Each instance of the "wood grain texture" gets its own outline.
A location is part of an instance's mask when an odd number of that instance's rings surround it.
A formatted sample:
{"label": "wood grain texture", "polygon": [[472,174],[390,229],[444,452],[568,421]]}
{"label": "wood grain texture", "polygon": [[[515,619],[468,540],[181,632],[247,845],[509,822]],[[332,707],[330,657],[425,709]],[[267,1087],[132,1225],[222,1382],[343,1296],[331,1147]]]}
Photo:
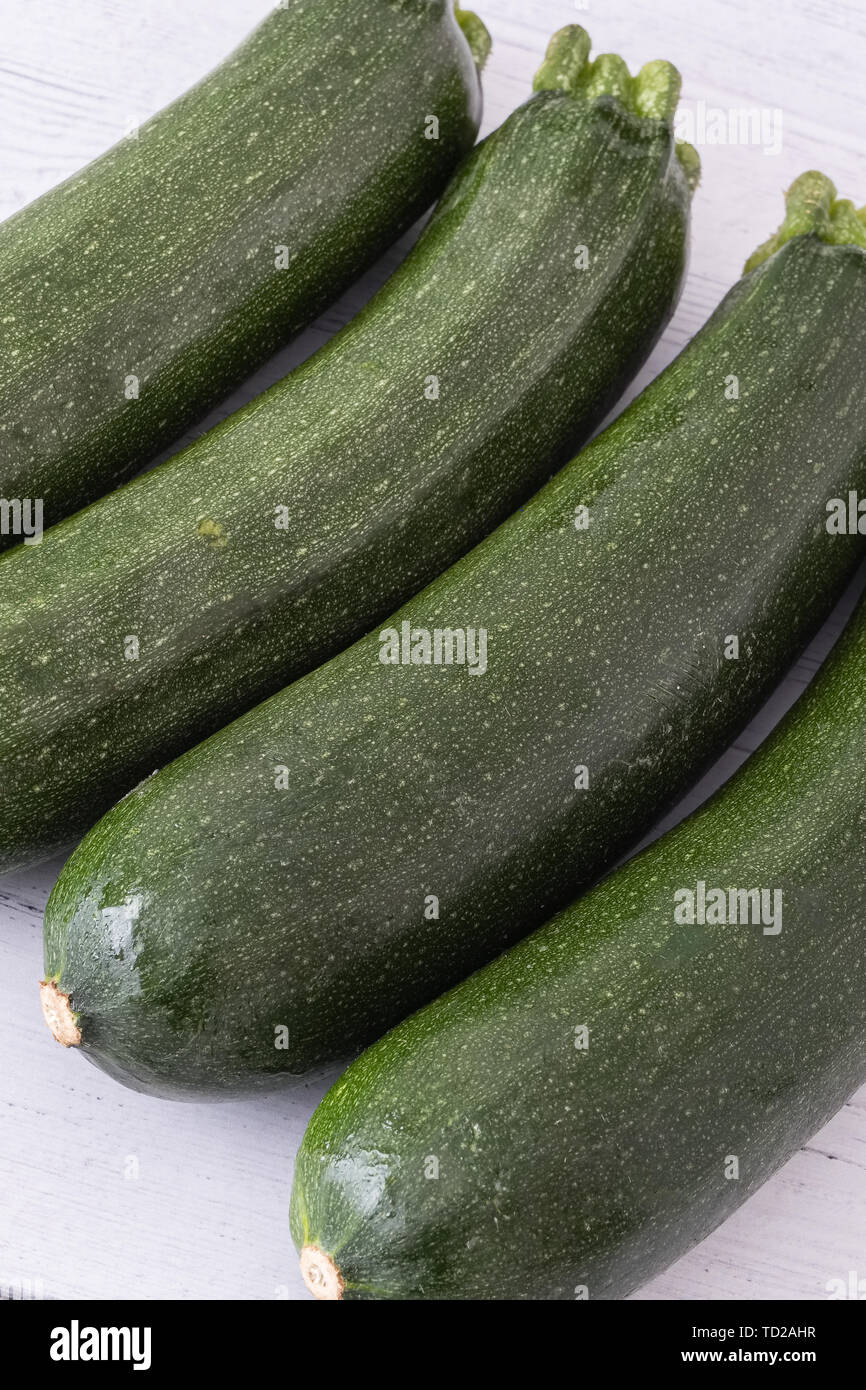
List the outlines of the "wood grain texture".
{"label": "wood grain texture", "polygon": [[[305,1298],[286,1224],[292,1159],[307,1120],[329,1077],[292,1095],[216,1106],[182,1105],[135,1096],[56,1045],[41,1021],[37,984],[41,974],[41,913],[60,863],[0,879],[0,1296],[250,1299]],[[625,7],[570,0],[476,0],[495,42],[485,78],[487,131],[524,98],[550,33],[565,22],[583,22],[597,51],[617,50],[634,68],[653,57],[667,57],[682,69],[684,107],[765,108],[782,111],[783,149],[773,156],[750,144],[702,144],[703,180],[694,205],[692,261],[685,292],[672,324],[628,395],[632,396],[673,357],[737,277],[747,255],[782,219],[782,191],[804,168],[821,167],[858,205],[866,201],[861,132],[866,124],[866,12],[858,0],[633,0]],[[93,0],[0,0],[0,215],[4,217],[80,167],[212,67],[271,7],[259,0]],[[828,1281],[866,1272],[866,1087],[791,1162],[714,1235],[635,1296],[641,1299],[826,1299]],[[693,808],[753,750],[814,673],[866,581],[863,575],[767,707],[659,831]],[[406,251],[407,237],[356,288],[204,422],[195,434],[247,400],[303,359],[353,314]]]}

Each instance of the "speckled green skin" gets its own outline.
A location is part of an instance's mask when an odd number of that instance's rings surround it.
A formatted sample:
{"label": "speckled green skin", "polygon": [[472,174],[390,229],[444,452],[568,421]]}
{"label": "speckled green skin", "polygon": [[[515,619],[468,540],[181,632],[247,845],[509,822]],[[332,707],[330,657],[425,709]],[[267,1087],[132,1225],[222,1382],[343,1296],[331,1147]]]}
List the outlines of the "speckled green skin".
{"label": "speckled green skin", "polygon": [[[690,196],[676,156],[670,120],[639,120],[606,95],[589,102],[549,90],[525,103],[461,168],[418,246],[370,306],[306,365],[168,463],[52,530],[38,548],[22,547],[0,563],[0,786],[0,871],[53,853],[77,837],[142,777],[347,645],[481,539],[580,445],[649,351],[675,301],[684,266]],[[124,660],[125,636],[139,637],[139,660]],[[577,242],[589,249],[588,269],[574,267]],[[288,529],[275,529],[275,512],[288,507]],[[431,374],[439,380],[438,400],[426,395]]]}
{"label": "speckled green skin", "polygon": [[[831,1116],[866,1078],[866,859],[866,609],[862,609],[850,636],[775,734],[712,802],[520,945],[394,1030],[350,1067],[313,1116],[298,1157],[292,1203],[292,1235],[333,1255],[347,1283],[345,1298],[434,1299],[620,1299],[670,1264],[735,1210]],[[752,925],[692,926],[674,923],[675,891],[701,881],[726,888],[763,886],[783,891],[782,931],[771,937]],[[575,1048],[575,1028],[588,1027],[588,1048]],[[739,1178],[725,1176],[730,1155],[739,1160]]]}
{"label": "speckled green skin", "polygon": [[[146,781],[100,822],[63,869],[46,913],[46,970],[72,998],[88,1056],[126,1083],[163,1094],[220,1096],[290,1078],[369,1041],[541,922],[605,870],[727,743],[778,679],[838,595],[863,547],[863,538],[827,534],[825,501],[866,485],[866,253],[803,236],[736,285],[701,333],[661,377],[529,504],[389,621],[423,627],[487,627],[488,670],[474,677],[465,667],[382,665],[378,630]],[[577,531],[572,518],[578,504],[590,506],[590,529]],[[724,398],[725,376],[739,373],[739,400]],[[739,634],[740,659],[724,660],[725,638]],[[577,764],[590,768],[590,789],[575,790]],[[425,918],[425,898],[439,897],[439,919]],[[275,789],[275,767],[288,768],[288,790]],[[288,1047],[274,1048],[276,1025],[288,1028]]]}
{"label": "speckled green skin", "polygon": [[[46,527],[127,478],[323,309],[437,197],[459,159],[473,143],[480,115],[480,88],[473,59],[449,0],[293,0],[267,18],[241,47],[202,82],[92,164],[0,226],[0,496],[43,499]],[[425,120],[432,112],[440,120],[440,139],[425,139]],[[128,375],[140,378],[138,400],[124,394]],[[279,246],[289,249],[289,268],[275,266]],[[16,542],[0,535],[0,548]]]}

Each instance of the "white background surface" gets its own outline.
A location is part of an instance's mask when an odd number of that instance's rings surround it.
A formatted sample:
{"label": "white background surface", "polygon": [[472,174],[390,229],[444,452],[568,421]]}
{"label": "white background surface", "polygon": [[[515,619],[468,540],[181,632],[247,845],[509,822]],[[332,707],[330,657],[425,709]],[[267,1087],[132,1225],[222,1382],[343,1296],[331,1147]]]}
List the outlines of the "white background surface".
{"label": "white background surface", "polygon": [[[0,879],[0,1296],[31,1291],[49,1298],[305,1298],[286,1224],[294,1151],[323,1086],[247,1103],[203,1106],[154,1101],[125,1090],[53,1042],[40,1016],[37,986],[41,973],[41,913],[59,864]],[[595,51],[616,50],[635,68],[650,58],[667,57],[683,71],[685,105],[780,108],[784,147],[776,157],[750,145],[704,145],[704,179],[694,204],[692,267],[676,317],[632,393],[671,359],[737,277],[747,254],[779,224],[783,190],[804,168],[819,167],[834,178],[842,194],[866,203],[866,88],[866,6],[859,0],[622,0],[476,0],[495,42],[485,77],[485,132],[525,98],[551,31],[575,19],[589,28]],[[8,215],[95,156],[210,69],[270,8],[260,0],[0,0],[0,218]],[[658,1299],[825,1298],[828,1279],[866,1276],[866,1088],[725,1226],[637,1296]],[[209,419],[209,424],[275,380],[345,321],[401,254],[398,247],[366,282]],[[838,617],[799,664],[775,699],[688,802],[688,809],[750,751],[800,690],[840,629]]]}

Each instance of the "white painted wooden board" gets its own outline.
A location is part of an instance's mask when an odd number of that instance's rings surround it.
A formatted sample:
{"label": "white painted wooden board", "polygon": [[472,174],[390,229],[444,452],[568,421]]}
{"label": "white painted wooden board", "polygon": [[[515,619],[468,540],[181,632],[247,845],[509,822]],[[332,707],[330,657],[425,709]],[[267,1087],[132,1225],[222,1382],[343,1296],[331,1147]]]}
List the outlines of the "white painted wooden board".
{"label": "white painted wooden board", "polygon": [[[128,1092],[55,1044],[41,1020],[36,985],[41,973],[40,916],[59,863],[0,879],[0,1295],[31,1290],[50,1298],[304,1298],[286,1221],[294,1151],[325,1082],[291,1095],[217,1106],[164,1103]],[[775,155],[749,144],[703,144],[704,179],[695,201],[691,269],[677,316],[629,396],[666,365],[737,277],[746,256],[780,221],[783,189],[805,168],[820,167],[858,202],[866,201],[863,131],[866,127],[866,7],[854,0],[633,0],[615,5],[593,0],[476,0],[494,36],[494,52],[484,78],[487,131],[524,99],[550,32],[574,19],[587,25],[597,51],[618,50],[634,68],[654,56],[671,58],[683,72],[685,109],[762,107],[782,114],[782,148]],[[81,166],[211,68],[270,8],[260,0],[0,0],[0,214],[3,218]],[[725,1226],[636,1296],[645,1299],[824,1299],[829,1279],[866,1276],[866,1088]],[[853,604],[851,594],[777,696],[666,825],[708,793],[758,743],[815,670]],[[319,323],[208,418],[209,425],[284,374],[348,318],[398,260],[406,241]]]}

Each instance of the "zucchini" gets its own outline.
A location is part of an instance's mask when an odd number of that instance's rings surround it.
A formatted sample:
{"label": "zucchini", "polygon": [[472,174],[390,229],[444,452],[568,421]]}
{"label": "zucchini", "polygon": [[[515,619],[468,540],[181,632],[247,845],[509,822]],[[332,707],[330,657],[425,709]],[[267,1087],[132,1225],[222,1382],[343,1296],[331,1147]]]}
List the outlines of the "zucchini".
{"label": "zucchini", "polygon": [[[0,647],[7,665],[0,694],[0,871],[53,853],[70,843],[138,780],[353,641],[485,535],[580,445],[645,357],[675,302],[684,266],[690,197],[671,130],[679,79],[668,64],[651,64],[619,100],[620,72],[610,57],[588,62],[589,36],[576,26],[555,37],[539,91],[472,155],[453,181],[421,241],[372,304],[307,364],[161,467],[54,529],[39,548],[22,547],[0,562]],[[589,247],[589,265],[577,269],[576,242]]]}
{"label": "zucchini", "polygon": [[[790,213],[812,206],[815,232],[793,238],[737,284],[690,346],[619,418],[525,507],[376,631],[171,764],[118,804],[72,854],[55,887],[46,912],[46,977],[65,999],[81,1050],[130,1085],[162,1094],[218,1097],[294,1078],[367,1042],[542,922],[611,864],[719,753],[758,706],[838,597],[864,547],[862,536],[827,532],[826,500],[866,489],[866,252],[860,245],[828,245],[819,228],[819,199],[830,187],[816,174],[798,183]],[[436,663],[435,631],[448,631],[452,664]]]}
{"label": "zucchini", "polygon": [[[374,1044],[328,1093],[310,1123],[296,1163],[291,1222],[308,1285],[318,1297],[365,1299],[622,1299],[709,1234],[824,1124],[866,1078],[866,940],[862,921],[866,884],[866,605],[836,653],[771,738],[709,803],[529,938]],[[763,915],[730,894],[763,890]]]}
{"label": "zucchini", "polygon": [[[39,500],[47,527],[129,477],[319,313],[437,198],[458,161],[474,142],[480,115],[480,88],[470,42],[483,60],[486,34],[475,15],[461,15],[470,43],[455,18],[452,0],[290,0],[276,9],[220,67],[113,149],[0,226],[0,492],[5,500]],[[424,138],[431,115],[438,120],[438,138]],[[21,539],[4,526],[0,549]]]}

